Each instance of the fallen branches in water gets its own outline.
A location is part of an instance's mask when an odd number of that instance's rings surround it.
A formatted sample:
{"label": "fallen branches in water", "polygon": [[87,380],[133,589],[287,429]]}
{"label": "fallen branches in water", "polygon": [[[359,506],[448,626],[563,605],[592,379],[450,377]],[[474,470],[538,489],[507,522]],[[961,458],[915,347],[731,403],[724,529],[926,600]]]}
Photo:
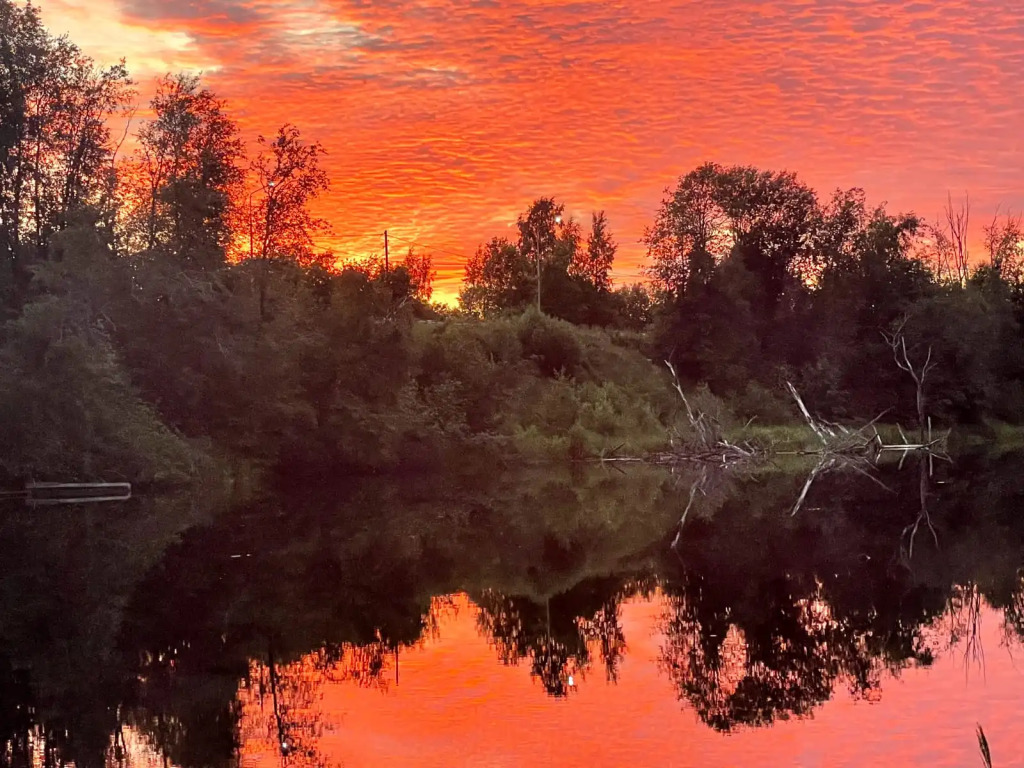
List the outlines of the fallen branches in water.
{"label": "fallen branches in water", "polygon": [[702,467],[700,474],[691,486],[688,501],[679,521],[676,535],[670,546],[674,549],[678,546],[682,535],[683,527],[693,506],[698,493],[704,496],[707,496],[707,488],[709,477],[707,464]]}
{"label": "fallen branches in water", "polygon": [[908,440],[897,424],[903,443],[886,443],[877,429],[877,424],[887,411],[883,412],[861,427],[855,429],[813,417],[793,383],[787,381],[786,386],[797,405],[807,424],[820,441],[822,447],[818,450],[801,452],[811,454],[856,456],[877,460],[882,453],[902,453],[904,457],[910,452],[924,452],[946,458],[946,446],[948,442],[949,431],[938,438],[932,439],[931,423],[929,418],[927,438],[915,443]]}
{"label": "fallen branches in water", "polygon": [[[641,456],[616,456],[621,446],[595,459],[603,463],[650,463],[664,465],[698,463],[718,465],[723,467],[744,466],[766,462],[779,455],[803,455],[818,456],[821,460],[811,473],[794,509],[793,515],[800,509],[813,482],[822,473],[838,468],[851,468],[874,479],[869,470],[884,454],[901,454],[901,464],[912,453],[927,455],[931,469],[935,457],[949,461],[946,449],[950,432],[933,439],[931,421],[927,419],[927,434],[919,442],[911,442],[897,425],[902,442],[887,444],[876,427],[887,411],[881,413],[862,426],[853,428],[814,416],[794,385],[787,380],[786,386],[806,423],[818,440],[819,448],[779,452],[772,443],[748,439],[729,439],[721,422],[714,414],[702,409],[694,398],[687,396],[673,363],[664,361],[673,378],[672,384],[682,401],[690,432],[685,437],[673,431],[669,437],[670,449]],[[745,432],[754,419],[750,419],[740,433]]]}
{"label": "fallen branches in water", "polygon": [[[849,469],[864,475],[884,488],[889,489],[872,473],[881,456],[887,453],[901,453],[900,467],[908,455],[913,453],[928,457],[928,475],[932,475],[933,459],[937,456],[944,460],[949,460],[946,450],[949,432],[936,439],[932,438],[931,423],[929,418],[927,439],[915,443],[908,440],[900,427],[896,425],[903,442],[899,443],[885,443],[876,427],[885,412],[880,414],[863,426],[855,429],[814,417],[793,384],[787,381],[786,385],[808,425],[821,442],[820,449],[797,452],[806,455],[816,455],[820,457],[818,463],[810,472],[790,515],[796,515],[803,506],[812,485],[821,474],[837,469]],[[934,537],[936,533],[926,512],[903,533],[909,533],[909,549],[912,554],[914,538],[922,521],[926,522]],[[926,509],[922,499],[922,509]]]}
{"label": "fallen branches in water", "polygon": [[725,431],[717,418],[693,405],[683,389],[674,366],[669,360],[664,362],[673,376],[673,385],[682,400],[692,433],[691,438],[677,447],[674,438],[670,438],[672,450],[654,454],[648,457],[648,461],[655,463],[670,464],[682,461],[695,461],[728,465],[766,459],[768,452],[761,446],[747,441],[731,442],[725,435]]}

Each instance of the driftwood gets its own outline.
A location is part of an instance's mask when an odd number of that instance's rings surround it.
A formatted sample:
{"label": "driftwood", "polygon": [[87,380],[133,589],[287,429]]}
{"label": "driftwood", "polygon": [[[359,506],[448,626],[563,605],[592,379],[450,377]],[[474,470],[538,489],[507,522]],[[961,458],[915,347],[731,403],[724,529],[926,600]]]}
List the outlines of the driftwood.
{"label": "driftwood", "polygon": [[[800,511],[815,480],[821,475],[835,469],[845,469],[855,471],[885,487],[872,472],[874,466],[884,454],[900,453],[900,465],[912,453],[928,457],[929,477],[933,470],[933,460],[936,456],[949,461],[946,449],[949,433],[936,439],[932,438],[931,423],[929,418],[927,438],[916,442],[909,441],[901,428],[897,425],[903,443],[886,443],[878,432],[877,423],[885,413],[880,414],[863,426],[855,429],[832,423],[813,416],[793,384],[787,381],[786,385],[810,428],[819,439],[821,446],[818,450],[798,452],[808,455],[819,455],[819,460],[808,476],[791,514],[795,515]],[[913,538],[922,519],[918,518],[909,542],[912,551]],[[930,518],[924,517],[930,528]]]}
{"label": "driftwood", "polygon": [[[886,412],[880,414],[862,426],[853,428],[814,416],[793,383],[787,381],[786,386],[805,421],[820,443],[817,449],[795,451],[790,454],[815,456],[819,459],[808,475],[791,512],[794,516],[802,509],[815,482],[821,475],[834,471],[854,471],[887,488],[872,472],[882,455],[900,454],[900,467],[910,453],[928,457],[928,475],[932,474],[934,457],[949,460],[946,450],[949,433],[933,439],[930,419],[927,420],[927,436],[914,443],[909,440],[897,424],[902,443],[885,443],[876,426]],[[664,361],[673,378],[673,386],[682,401],[692,434],[685,441],[680,435],[670,435],[670,450],[639,457],[620,457],[614,455],[618,449],[598,459],[604,463],[654,463],[673,467],[685,463],[703,465],[702,473],[690,489],[689,498],[680,520],[680,532],[699,494],[706,495],[707,467],[742,470],[783,454],[770,445],[755,444],[748,440],[729,440],[720,422],[712,415],[702,410],[686,395],[672,362]],[[930,369],[930,355],[920,370],[909,364],[909,356],[904,353],[906,364],[922,386],[919,390],[919,415],[923,406],[923,383]],[[926,515],[908,530],[910,549],[922,520],[930,528],[930,519]],[[901,335],[897,350],[905,351]]]}
{"label": "driftwood", "polygon": [[727,465],[765,459],[768,453],[764,448],[749,441],[733,442],[727,439],[721,424],[713,415],[706,413],[693,405],[683,389],[673,364],[669,361],[664,361],[672,375],[674,388],[681,398],[693,434],[691,439],[677,446],[674,437],[670,436],[670,442],[672,450],[655,454],[647,458],[650,462],[664,464],[671,464],[683,461],[693,461]]}
{"label": "driftwood", "polygon": [[808,454],[858,456],[876,460],[881,454],[899,452],[905,456],[912,452],[920,452],[940,454],[944,457],[949,432],[933,440],[931,430],[931,423],[929,418],[927,436],[916,442],[910,442],[897,424],[903,443],[886,443],[878,432],[877,424],[887,411],[880,414],[863,426],[854,429],[839,424],[835,424],[813,416],[793,384],[787,381],[786,386],[797,405],[807,424],[819,439],[822,447],[817,450],[801,452]]}

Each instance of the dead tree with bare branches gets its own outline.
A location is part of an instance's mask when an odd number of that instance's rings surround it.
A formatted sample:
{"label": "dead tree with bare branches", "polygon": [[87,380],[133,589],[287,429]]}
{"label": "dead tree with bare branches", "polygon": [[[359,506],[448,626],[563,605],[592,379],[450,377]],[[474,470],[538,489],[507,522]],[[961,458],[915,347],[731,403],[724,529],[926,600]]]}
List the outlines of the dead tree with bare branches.
{"label": "dead tree with bare branches", "polygon": [[936,225],[929,227],[932,243],[932,255],[936,276],[941,280],[954,284],[965,285],[969,277],[970,263],[968,236],[971,209],[969,196],[965,195],[964,199],[956,205],[949,194],[946,203]]}
{"label": "dead tree with bare branches", "polygon": [[1008,213],[1002,218],[997,210],[990,225],[984,227],[985,243],[988,259],[988,266],[1003,280],[1012,284],[1021,282],[1024,277],[1024,218],[1019,214]]}
{"label": "dead tree with bare branches", "polygon": [[926,401],[926,386],[929,373],[934,369],[936,362],[933,358],[931,345],[928,346],[924,361],[916,364],[911,360],[906,341],[905,328],[908,318],[904,315],[896,324],[891,332],[882,331],[882,336],[891,348],[896,365],[911,376],[916,386],[916,407],[919,426],[919,437],[921,445],[925,443],[926,417],[925,407]]}

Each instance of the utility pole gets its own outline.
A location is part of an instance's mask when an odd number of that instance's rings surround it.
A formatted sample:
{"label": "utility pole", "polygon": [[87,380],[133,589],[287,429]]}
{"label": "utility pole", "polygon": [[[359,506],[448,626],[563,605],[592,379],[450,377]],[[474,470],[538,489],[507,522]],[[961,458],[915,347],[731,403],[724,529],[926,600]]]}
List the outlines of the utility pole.
{"label": "utility pole", "polygon": [[388,232],[386,229],[384,233],[385,257],[385,273],[388,274],[389,272],[389,249]]}
{"label": "utility pole", "polygon": [[538,237],[535,226],[534,225],[533,232],[536,252],[537,272],[537,306],[538,314],[543,314],[541,303],[541,255],[539,238]]}
{"label": "utility pole", "polygon": [[[539,314],[543,314],[541,300],[541,277],[542,273],[541,266],[541,250],[539,236],[537,229],[536,222],[528,229],[533,236],[536,251],[537,273],[537,309]],[[554,220],[556,225],[560,225],[562,222],[561,214],[555,216]]]}

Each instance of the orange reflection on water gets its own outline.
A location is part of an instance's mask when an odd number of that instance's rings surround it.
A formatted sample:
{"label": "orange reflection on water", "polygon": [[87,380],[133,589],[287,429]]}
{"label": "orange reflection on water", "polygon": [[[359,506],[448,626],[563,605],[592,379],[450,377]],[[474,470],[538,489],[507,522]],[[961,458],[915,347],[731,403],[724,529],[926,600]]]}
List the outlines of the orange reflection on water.
{"label": "orange reflection on water", "polygon": [[[369,685],[351,670],[366,667],[347,655],[335,664],[318,653],[276,669],[277,708],[272,700],[267,666],[253,665],[253,681],[241,691],[241,765],[449,766],[782,765],[821,766],[858,765],[962,766],[979,764],[975,725],[983,724],[997,766],[1024,765],[1017,741],[1024,728],[1024,675],[1005,646],[1000,613],[979,604],[974,639],[985,651],[983,666],[976,646],[941,648],[948,627],[940,621],[930,632],[939,657],[930,668],[906,668],[898,678],[884,677],[878,702],[856,701],[839,681],[833,698],[806,718],[781,719],[770,727],[740,729],[727,736],[703,726],[689,704],[681,704],[659,661],[665,641],[661,629],[668,604],[664,597],[633,598],[622,604],[621,623],[626,646],[615,684],[593,667],[579,676],[568,698],[550,698],[529,672],[529,664],[501,665],[495,647],[479,632],[476,606],[464,595],[456,595],[443,611],[431,612],[437,626],[420,645],[395,652],[380,648],[378,684]],[[745,643],[740,629],[731,628],[725,645],[741,666]],[[278,745],[282,711],[291,741],[284,756]],[[722,681],[733,687],[738,683],[731,661]],[[827,611],[815,610],[817,618],[826,619]]]}
{"label": "orange reflection on water", "polygon": [[[138,727],[123,722],[110,737],[104,757],[104,768],[178,768]],[[58,747],[48,740],[41,726],[37,726],[26,734],[29,758],[25,768],[53,768],[53,766],[66,765],[74,768],[76,763],[63,761]],[[17,756],[3,750],[5,745],[0,744],[0,766],[21,765]]]}

